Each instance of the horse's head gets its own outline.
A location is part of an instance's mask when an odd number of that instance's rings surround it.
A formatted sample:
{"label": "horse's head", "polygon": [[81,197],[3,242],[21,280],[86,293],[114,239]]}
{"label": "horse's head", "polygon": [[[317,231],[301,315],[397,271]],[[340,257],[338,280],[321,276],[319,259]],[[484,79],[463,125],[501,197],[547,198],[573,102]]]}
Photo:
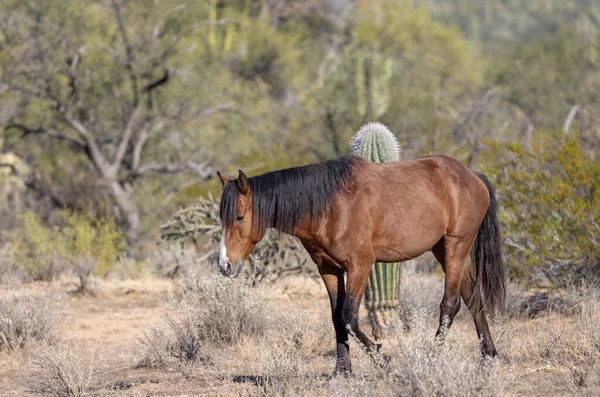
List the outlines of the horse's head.
{"label": "horse's head", "polygon": [[220,215],[222,223],[222,230],[217,267],[223,275],[233,277],[238,276],[244,262],[262,237],[258,227],[253,220],[252,192],[248,178],[240,169],[238,180],[228,178],[218,172],[223,188],[220,211]]}

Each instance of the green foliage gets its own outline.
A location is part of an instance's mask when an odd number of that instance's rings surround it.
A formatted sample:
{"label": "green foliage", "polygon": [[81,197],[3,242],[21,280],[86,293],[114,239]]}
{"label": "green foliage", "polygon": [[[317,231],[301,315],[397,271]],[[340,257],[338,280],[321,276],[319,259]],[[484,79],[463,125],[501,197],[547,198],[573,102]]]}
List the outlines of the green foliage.
{"label": "green foliage", "polygon": [[596,93],[599,89],[597,77],[599,62],[589,50],[590,44],[581,38],[574,29],[565,27],[554,32],[532,38],[516,45],[496,66],[495,84],[504,88],[509,99],[535,126],[550,126],[561,125],[571,106],[587,107],[596,101]]}
{"label": "green foliage", "polygon": [[[376,118],[391,128],[410,156],[442,152],[463,159],[477,158],[479,139],[517,140],[537,126],[552,129],[562,126],[570,110],[578,109],[570,129],[596,133],[585,145],[600,147],[598,100],[599,64],[598,4],[585,0],[462,0],[458,1],[408,0],[269,2],[250,0],[216,0],[197,2],[174,0],[148,1],[44,1],[0,0],[0,128],[4,150],[21,158],[40,182],[33,201],[41,218],[50,218],[51,205],[38,198],[53,192],[65,205],[93,218],[124,218],[126,210],[116,208],[110,187],[79,142],[81,138],[60,113],[61,109],[85,124],[110,162],[135,105],[134,80],[140,89],[158,81],[168,70],[168,82],[143,97],[141,110],[133,122],[132,138],[116,179],[139,210],[140,235],[147,238],[179,206],[186,206],[193,198],[219,192],[218,181],[198,182],[188,175],[147,173],[143,178],[132,171],[135,146],[143,153],[138,165],[176,165],[192,160],[226,172],[248,167],[254,174],[348,154],[346,143],[359,125]],[[60,256],[51,237],[40,236],[51,248],[39,243],[26,255],[30,273]],[[133,53],[129,56],[113,5],[121,4],[123,28]],[[7,126],[12,122],[32,128],[30,134]]]}
{"label": "green foliage", "polygon": [[77,266],[80,261],[93,260],[92,272],[97,275],[104,276],[113,269],[123,248],[123,237],[113,222],[108,220],[92,220],[82,215],[71,213],[64,213],[61,227],[54,227],[48,226],[42,222],[38,215],[33,212],[27,212],[22,217],[22,227],[12,235],[10,242],[14,249],[16,266],[22,268],[27,279],[40,280],[48,280],[67,270],[73,265]]}
{"label": "green foliage", "polygon": [[81,215],[73,213],[67,213],[65,216],[65,225],[59,229],[59,234],[63,244],[69,254],[76,258],[93,258],[95,264],[92,272],[97,275],[104,276],[113,269],[123,248],[123,237],[113,221],[105,219],[93,220]]}
{"label": "green foliage", "polygon": [[491,144],[490,158],[495,162],[486,168],[486,172],[493,178],[500,202],[500,217],[506,247],[507,261],[513,277],[526,277],[530,280],[548,279],[554,286],[563,286],[575,283],[595,283],[600,277],[600,164],[590,159],[581,148],[578,137],[556,139],[546,138],[542,134],[532,149],[527,150],[516,144]]}

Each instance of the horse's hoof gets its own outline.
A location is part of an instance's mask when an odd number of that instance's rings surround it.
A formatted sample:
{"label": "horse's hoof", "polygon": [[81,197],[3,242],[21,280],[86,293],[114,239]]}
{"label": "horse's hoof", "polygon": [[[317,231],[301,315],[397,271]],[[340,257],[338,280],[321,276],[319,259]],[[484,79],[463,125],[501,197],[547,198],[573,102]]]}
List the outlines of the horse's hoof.
{"label": "horse's hoof", "polygon": [[348,377],[352,374],[352,370],[351,367],[336,367],[332,374],[330,375],[329,379],[333,379],[339,377]]}
{"label": "horse's hoof", "polygon": [[497,352],[495,348],[489,348],[483,347],[482,350],[482,354],[484,359],[493,359],[497,357]]}

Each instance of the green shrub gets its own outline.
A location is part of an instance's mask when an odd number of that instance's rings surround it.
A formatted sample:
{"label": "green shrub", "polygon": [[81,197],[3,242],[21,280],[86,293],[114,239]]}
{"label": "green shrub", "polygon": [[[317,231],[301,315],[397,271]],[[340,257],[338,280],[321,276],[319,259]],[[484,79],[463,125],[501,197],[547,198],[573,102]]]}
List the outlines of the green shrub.
{"label": "green shrub", "polygon": [[26,278],[36,280],[50,280],[59,274],[62,270],[63,262],[61,259],[65,257],[66,253],[56,230],[43,224],[38,215],[33,212],[27,212],[21,218],[21,227],[14,232],[11,237],[11,244],[15,252],[14,259],[16,266],[22,268]]}
{"label": "green shrub", "polygon": [[26,277],[35,280],[48,280],[67,270],[69,266],[76,268],[81,263],[92,263],[91,273],[104,276],[113,269],[123,246],[123,238],[113,220],[95,220],[82,215],[68,212],[64,213],[60,222],[60,226],[49,226],[42,222],[38,215],[32,212],[27,212],[21,218],[21,225],[12,236],[10,242],[15,252],[14,260],[17,267],[22,268]]}
{"label": "green shrub", "polygon": [[79,214],[70,213],[65,216],[65,224],[61,229],[61,234],[63,238],[63,243],[69,253],[77,259],[82,258],[93,258],[95,264],[93,270],[93,274],[104,276],[113,269],[115,264],[122,249],[124,241],[122,236],[114,222],[106,219],[94,220]]}
{"label": "green shrub", "polygon": [[485,172],[492,178],[500,201],[500,217],[506,250],[507,260],[512,277],[524,277],[529,281],[548,280],[552,285],[560,287],[572,284],[597,282],[600,277],[600,165],[588,157],[580,146],[578,136],[561,139],[539,137],[532,149],[527,150],[516,144],[490,144],[495,166],[486,168]]}

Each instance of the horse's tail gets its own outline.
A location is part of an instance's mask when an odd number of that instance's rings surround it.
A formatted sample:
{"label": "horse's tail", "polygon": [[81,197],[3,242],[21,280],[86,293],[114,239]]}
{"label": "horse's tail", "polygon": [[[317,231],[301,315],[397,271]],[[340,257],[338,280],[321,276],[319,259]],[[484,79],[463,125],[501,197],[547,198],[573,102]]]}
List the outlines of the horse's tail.
{"label": "horse's tail", "polygon": [[496,310],[502,310],[504,306],[504,301],[506,292],[505,281],[505,266],[501,249],[499,226],[497,215],[497,204],[493,187],[487,177],[481,173],[476,173],[479,178],[483,181],[489,191],[490,201],[488,208],[477,235],[471,252],[471,256],[475,274],[475,283],[470,304],[471,307],[482,307],[488,314],[493,316]]}

